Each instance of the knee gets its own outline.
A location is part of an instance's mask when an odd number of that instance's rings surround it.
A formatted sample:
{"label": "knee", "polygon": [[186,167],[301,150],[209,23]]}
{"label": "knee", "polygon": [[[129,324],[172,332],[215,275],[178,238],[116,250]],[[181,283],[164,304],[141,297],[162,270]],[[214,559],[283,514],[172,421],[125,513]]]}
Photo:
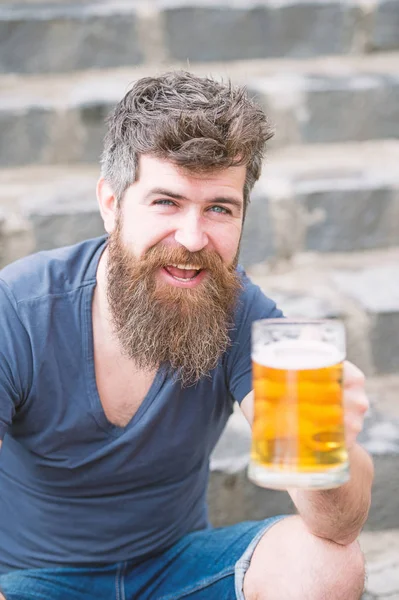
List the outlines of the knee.
{"label": "knee", "polygon": [[[345,546],[340,546],[336,544],[331,544],[328,554],[330,557],[330,564],[328,570],[329,575],[325,581],[324,593],[326,597],[336,600],[360,600],[364,590],[365,578],[365,562],[363,554],[357,541]],[[323,591],[321,590],[320,598],[324,598]]]}
{"label": "knee", "polygon": [[364,557],[357,542],[344,546],[314,536],[310,534],[299,517],[292,517],[280,522],[267,532],[256,548],[244,582],[244,595],[246,600],[298,600],[298,590],[302,590],[302,598],[338,600],[360,600],[364,588],[365,570]]}

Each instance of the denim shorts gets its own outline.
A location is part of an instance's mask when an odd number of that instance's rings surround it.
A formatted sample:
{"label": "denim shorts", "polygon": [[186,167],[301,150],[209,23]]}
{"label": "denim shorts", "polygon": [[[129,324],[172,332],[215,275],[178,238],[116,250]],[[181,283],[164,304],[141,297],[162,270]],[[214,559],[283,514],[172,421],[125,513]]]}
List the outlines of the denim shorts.
{"label": "denim shorts", "polygon": [[140,562],[132,561],[93,567],[64,567],[17,570],[0,576],[0,589],[7,600],[223,600],[244,599],[243,591],[243,581],[256,545],[267,530],[285,516],[278,516],[261,521],[240,523],[229,527],[202,530],[188,534],[164,552]]}

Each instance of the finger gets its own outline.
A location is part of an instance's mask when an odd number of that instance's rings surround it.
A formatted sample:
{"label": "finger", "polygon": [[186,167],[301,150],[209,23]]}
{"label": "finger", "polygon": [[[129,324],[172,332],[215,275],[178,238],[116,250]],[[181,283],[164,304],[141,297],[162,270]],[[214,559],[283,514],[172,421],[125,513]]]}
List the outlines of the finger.
{"label": "finger", "polygon": [[345,390],[343,398],[344,406],[345,411],[363,415],[368,411],[370,407],[370,403],[367,395],[364,391],[353,388],[348,388],[350,389]]}
{"label": "finger", "polygon": [[343,370],[343,381],[344,387],[365,387],[365,376],[363,372],[355,365],[349,361],[344,361]]}
{"label": "finger", "polygon": [[362,431],[363,427],[363,419],[358,417],[348,416],[346,416],[344,420],[344,424],[346,435],[349,435],[355,437]]}

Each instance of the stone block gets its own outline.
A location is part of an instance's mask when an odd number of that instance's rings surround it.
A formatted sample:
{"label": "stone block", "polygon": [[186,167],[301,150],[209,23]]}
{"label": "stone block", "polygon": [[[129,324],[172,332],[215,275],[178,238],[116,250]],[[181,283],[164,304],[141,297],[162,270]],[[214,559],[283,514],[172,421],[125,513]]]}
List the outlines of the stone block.
{"label": "stone block", "polygon": [[222,1],[206,5],[192,2],[178,3],[166,0],[162,3],[164,8],[165,38],[169,54],[172,59],[193,61],[236,60],[276,57],[306,57],[324,54],[346,54],[352,46],[355,33],[357,13],[353,5],[347,2],[337,1],[298,0],[289,2],[281,1],[265,4],[253,1],[234,3]]}
{"label": "stone block", "polygon": [[398,242],[399,234],[395,218],[397,198],[394,189],[387,183],[383,183],[363,174],[358,176],[347,177],[343,174],[341,178],[307,181],[297,182],[296,190],[298,202],[303,206],[308,215],[309,224],[306,235],[306,249],[324,252],[339,252],[388,247]]}
{"label": "stone block", "polygon": [[45,250],[72,244],[77,243],[86,239],[99,236],[105,233],[102,220],[95,206],[93,210],[79,211],[71,211],[59,212],[55,214],[32,214],[30,218],[34,239],[34,251]]}
{"label": "stone block", "polygon": [[337,305],[325,298],[317,297],[317,295],[306,294],[292,291],[290,293],[272,290],[274,291],[270,293],[272,298],[287,318],[314,319],[344,318],[342,311]]}
{"label": "stone block", "polygon": [[371,139],[399,138],[399,74],[383,74],[359,75],[340,77],[331,77],[315,76],[306,78],[305,86],[307,99],[306,104],[306,112],[307,118],[301,122],[301,137],[304,143],[324,143],[345,141],[350,140],[363,141]]}
{"label": "stone block", "polygon": [[377,561],[370,565],[368,569],[367,586],[368,590],[373,594],[378,594],[377,598],[389,599],[398,598],[399,596],[399,557],[393,556],[384,561]]}
{"label": "stone block", "polygon": [[103,149],[103,141],[106,130],[105,120],[109,113],[113,107],[113,103],[103,102],[82,105],[78,108],[80,127],[82,133],[81,137],[80,160],[87,162],[94,162],[98,163]]}
{"label": "stone block", "polygon": [[[51,169],[35,172],[32,168],[30,185],[22,185],[15,192],[16,210],[26,224],[32,239],[32,251],[44,250],[76,243],[82,240],[104,234],[104,228],[95,197],[95,187],[98,174],[95,169],[67,169]],[[15,185],[12,178],[8,184],[11,195]],[[5,182],[3,193],[6,200],[7,194],[7,182]],[[29,177],[29,169],[26,176]],[[9,207],[10,213],[13,208]]]}
{"label": "stone block", "polygon": [[375,368],[377,373],[390,373],[394,374],[398,373],[399,367],[399,309],[398,312],[380,314],[376,315],[374,326],[371,332],[371,346]]}
{"label": "stone block", "polygon": [[362,309],[366,311],[371,317],[370,344],[374,368],[377,373],[398,374],[399,358],[399,267],[395,265],[387,265],[379,267],[369,268],[356,271],[337,271],[331,275],[338,289],[357,302]]}
{"label": "stone block", "polygon": [[251,93],[258,99],[276,129],[275,145],[306,143],[323,143],[395,138],[399,138],[399,68],[392,72],[364,74],[356,71],[349,75],[332,74],[327,75],[287,72],[261,78],[250,82]]}
{"label": "stone block", "polygon": [[0,6],[0,72],[35,73],[65,72],[79,69],[102,68],[138,64],[143,60],[137,39],[137,20],[133,7],[113,7],[111,1],[99,4],[60,4],[6,5]]}
{"label": "stone block", "polygon": [[332,271],[330,277],[339,291],[355,300],[366,311],[371,314],[387,314],[399,312],[399,266],[393,263],[389,264],[385,265],[353,269],[337,270]]}
{"label": "stone block", "polygon": [[298,144],[302,142],[301,122],[306,110],[305,104],[306,96],[303,85],[304,81],[303,77],[293,74],[286,74],[276,75],[249,80],[247,86],[247,90],[251,97],[262,107],[268,118],[270,124],[273,128],[275,134],[269,143],[272,148],[280,147],[291,144]]}
{"label": "stone block", "polygon": [[93,162],[98,164],[103,147],[103,140],[106,128],[105,119],[114,104],[100,100],[88,103],[84,102],[76,106],[73,105],[61,108],[47,106],[39,107],[35,103],[22,109],[9,107],[5,107],[0,113],[0,126],[2,133],[0,137],[0,166],[20,166],[30,164],[61,164],[77,162]]}
{"label": "stone block", "polygon": [[52,112],[44,108],[33,106],[27,110],[4,110],[0,111],[0,166],[22,165],[33,162],[42,163],[47,149],[54,116]]}
{"label": "stone block", "polygon": [[232,474],[227,474],[220,472],[212,472],[210,479],[208,490],[209,516],[211,523],[216,527],[227,526],[239,522],[249,520],[259,520],[282,514],[295,514],[295,509],[287,492],[260,488],[249,481],[245,471]]}
{"label": "stone block", "polygon": [[263,261],[274,253],[274,235],[272,222],[269,207],[269,199],[261,190],[254,188],[248,208],[244,225],[240,254],[240,264],[247,267]]}
{"label": "stone block", "polygon": [[387,51],[388,50],[399,49],[399,4],[397,0],[379,0],[377,4],[376,11],[374,15],[374,22],[372,32],[371,44],[374,49]]}

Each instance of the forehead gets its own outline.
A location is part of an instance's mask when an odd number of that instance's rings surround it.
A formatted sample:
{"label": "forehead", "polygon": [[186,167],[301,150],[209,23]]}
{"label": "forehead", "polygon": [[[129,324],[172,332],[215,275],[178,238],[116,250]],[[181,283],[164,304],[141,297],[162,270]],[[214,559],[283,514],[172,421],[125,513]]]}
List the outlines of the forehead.
{"label": "forehead", "polygon": [[173,185],[174,190],[179,186],[187,191],[191,189],[194,191],[226,188],[234,191],[242,197],[243,193],[246,176],[246,166],[244,165],[206,171],[198,172],[181,167],[166,159],[159,158],[149,155],[142,155],[139,159],[137,184],[144,190],[159,184],[162,182],[163,186],[168,184]]}

